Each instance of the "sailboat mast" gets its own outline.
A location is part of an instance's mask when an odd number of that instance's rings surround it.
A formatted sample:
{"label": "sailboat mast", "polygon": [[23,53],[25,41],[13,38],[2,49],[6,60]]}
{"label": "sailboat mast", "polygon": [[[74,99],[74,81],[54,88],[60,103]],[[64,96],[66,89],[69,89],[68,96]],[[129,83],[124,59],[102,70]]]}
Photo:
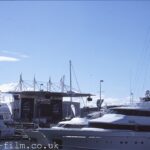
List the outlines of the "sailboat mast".
{"label": "sailboat mast", "polygon": [[72,103],[72,69],[71,71],[72,67],[71,61],[70,59],[69,64],[70,70],[69,68],[70,72],[70,94],[71,92],[70,101],[71,105]]}
{"label": "sailboat mast", "polygon": [[36,89],[36,83],[35,74],[34,76],[33,83],[33,88],[35,92]]}
{"label": "sailboat mast", "polygon": [[23,83],[22,74],[22,73],[20,74],[19,85],[20,91],[22,91],[23,84],[22,86]]}

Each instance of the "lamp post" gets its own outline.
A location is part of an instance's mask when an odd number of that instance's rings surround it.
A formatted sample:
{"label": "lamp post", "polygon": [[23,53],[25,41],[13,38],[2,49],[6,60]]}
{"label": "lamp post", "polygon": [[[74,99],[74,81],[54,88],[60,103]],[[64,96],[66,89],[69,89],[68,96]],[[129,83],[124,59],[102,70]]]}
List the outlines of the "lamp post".
{"label": "lamp post", "polygon": [[101,108],[102,102],[103,104],[103,99],[101,99],[101,83],[105,81],[101,80],[100,81],[100,99],[97,100],[97,106],[99,111]]}
{"label": "lamp post", "polygon": [[100,81],[100,102],[101,100],[101,83],[105,81],[101,80]]}

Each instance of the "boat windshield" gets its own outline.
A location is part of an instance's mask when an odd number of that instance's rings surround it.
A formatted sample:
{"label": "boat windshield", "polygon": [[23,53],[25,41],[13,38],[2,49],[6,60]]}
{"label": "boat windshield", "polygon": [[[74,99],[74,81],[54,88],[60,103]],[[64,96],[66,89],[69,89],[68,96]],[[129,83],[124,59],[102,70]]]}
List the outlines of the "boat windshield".
{"label": "boat windshield", "polygon": [[61,123],[56,126],[57,127],[70,128],[81,128],[87,126],[83,124],[84,125],[80,124],[67,124]]}

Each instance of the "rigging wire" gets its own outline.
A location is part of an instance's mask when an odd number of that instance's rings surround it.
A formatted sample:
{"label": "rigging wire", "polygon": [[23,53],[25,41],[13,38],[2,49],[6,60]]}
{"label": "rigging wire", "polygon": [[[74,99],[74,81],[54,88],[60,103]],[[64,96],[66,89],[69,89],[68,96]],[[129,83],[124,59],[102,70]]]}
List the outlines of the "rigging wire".
{"label": "rigging wire", "polygon": [[[146,37],[144,41],[144,48],[142,49],[141,50],[139,58],[138,57],[137,67],[135,71],[135,77],[133,83],[133,92],[136,96],[138,94],[141,89],[143,89],[144,85],[146,81],[146,77],[148,72],[147,73],[148,69],[148,65],[149,61],[148,63],[149,53],[148,55],[149,51],[148,52],[149,47],[150,37],[149,38],[150,32],[150,27],[149,27],[146,34]],[[141,77],[142,79],[142,73],[144,77],[145,82],[144,80],[143,83],[142,88],[140,88],[140,87],[139,83],[140,84],[142,80]],[[146,71],[145,69],[146,67]]]}
{"label": "rigging wire", "polygon": [[148,82],[149,70],[150,64],[149,66],[150,53],[150,49],[149,51],[150,45],[150,29],[149,31],[148,34],[149,32],[148,36],[146,48],[147,49],[147,53],[145,57],[146,57],[145,60],[145,68],[144,67],[143,65],[143,69],[145,69],[144,71],[143,74],[144,72],[143,77],[143,84],[141,84],[141,91],[145,90],[143,91],[147,90],[145,89],[146,87],[146,83]]}
{"label": "rigging wire", "polygon": [[[76,83],[80,93],[81,93],[81,91],[77,78],[74,67],[73,66],[72,64],[72,69],[74,74]],[[83,105],[86,106],[85,102],[84,101],[83,97],[81,97],[82,101],[83,101]]]}

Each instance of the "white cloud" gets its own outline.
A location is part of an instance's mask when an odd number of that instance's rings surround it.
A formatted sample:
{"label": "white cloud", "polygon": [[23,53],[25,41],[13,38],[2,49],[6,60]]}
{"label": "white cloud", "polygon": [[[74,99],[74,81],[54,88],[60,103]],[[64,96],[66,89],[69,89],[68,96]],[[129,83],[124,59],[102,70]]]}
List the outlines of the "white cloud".
{"label": "white cloud", "polygon": [[25,54],[21,54],[20,57],[25,58],[29,58],[29,56]]}
{"label": "white cloud", "polygon": [[0,62],[15,62],[20,60],[20,59],[13,57],[4,56],[0,56]]}
{"label": "white cloud", "polygon": [[0,51],[5,54],[12,55],[22,58],[28,58],[29,56],[25,54],[14,51],[10,51],[2,50],[4,51]]}

